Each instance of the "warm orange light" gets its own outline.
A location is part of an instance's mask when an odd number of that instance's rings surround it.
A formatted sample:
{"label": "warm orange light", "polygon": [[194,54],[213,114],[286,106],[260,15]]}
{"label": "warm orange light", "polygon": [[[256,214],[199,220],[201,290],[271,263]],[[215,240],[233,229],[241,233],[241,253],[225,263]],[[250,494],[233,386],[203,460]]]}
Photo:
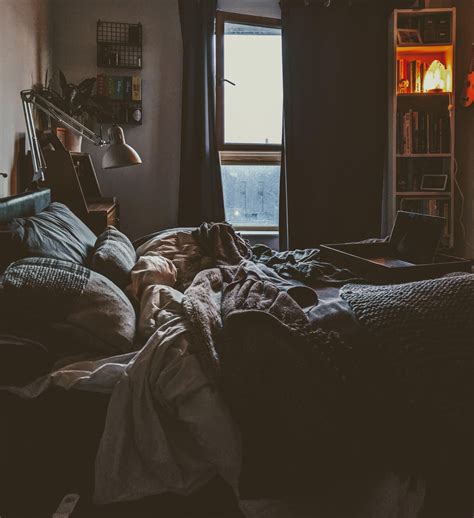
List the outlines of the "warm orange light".
{"label": "warm orange light", "polygon": [[431,64],[425,75],[423,83],[423,92],[442,92],[451,91],[452,87],[452,76],[450,68],[449,66],[447,71],[445,67],[439,60],[434,60]]}

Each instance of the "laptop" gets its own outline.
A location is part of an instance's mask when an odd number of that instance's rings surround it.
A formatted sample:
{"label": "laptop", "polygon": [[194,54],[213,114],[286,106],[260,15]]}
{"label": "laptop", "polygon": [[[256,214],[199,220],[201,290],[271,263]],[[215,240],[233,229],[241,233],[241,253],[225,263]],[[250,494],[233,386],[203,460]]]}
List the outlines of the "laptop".
{"label": "laptop", "polygon": [[397,259],[417,264],[424,264],[433,262],[441,240],[446,223],[446,218],[403,211],[398,211],[389,241],[391,247],[395,254]]}

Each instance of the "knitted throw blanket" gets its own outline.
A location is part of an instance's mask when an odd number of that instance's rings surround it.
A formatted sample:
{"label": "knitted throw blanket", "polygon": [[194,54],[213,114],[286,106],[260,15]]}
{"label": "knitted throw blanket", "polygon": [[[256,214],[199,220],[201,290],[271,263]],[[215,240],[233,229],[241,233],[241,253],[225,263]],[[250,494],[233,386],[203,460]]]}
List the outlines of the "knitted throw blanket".
{"label": "knitted throw blanket", "polygon": [[350,305],[359,320],[375,339],[374,342],[385,358],[387,370],[393,376],[399,390],[405,393],[408,402],[418,408],[430,406],[437,414],[444,413],[444,417],[452,417],[464,412],[469,413],[474,394],[474,274],[455,274],[441,278],[398,285],[377,286],[348,284],[341,289],[341,295]]}

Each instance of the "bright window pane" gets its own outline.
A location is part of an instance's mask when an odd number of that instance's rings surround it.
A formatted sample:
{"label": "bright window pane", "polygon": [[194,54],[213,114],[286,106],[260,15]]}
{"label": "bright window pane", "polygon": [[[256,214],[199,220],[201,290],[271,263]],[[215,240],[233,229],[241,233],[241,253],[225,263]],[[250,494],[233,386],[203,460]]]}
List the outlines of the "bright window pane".
{"label": "bright window pane", "polygon": [[259,227],[263,226],[278,227],[279,187],[280,165],[221,165],[222,174],[226,220],[236,226],[250,226]]}
{"label": "bright window pane", "polygon": [[225,81],[224,86],[224,138],[226,143],[280,144],[282,129],[282,105],[283,101],[281,33],[280,29],[230,23],[225,23],[224,48],[224,78],[235,83],[235,87]]}

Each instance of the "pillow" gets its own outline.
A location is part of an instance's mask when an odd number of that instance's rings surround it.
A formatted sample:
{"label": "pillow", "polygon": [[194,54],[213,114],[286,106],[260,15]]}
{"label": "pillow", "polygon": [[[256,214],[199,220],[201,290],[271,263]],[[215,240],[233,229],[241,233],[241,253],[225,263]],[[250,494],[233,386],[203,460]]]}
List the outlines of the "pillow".
{"label": "pillow", "polygon": [[136,252],[130,240],[122,233],[113,226],[109,226],[97,239],[91,261],[91,265],[92,269],[108,278],[118,286],[123,289],[130,283],[130,273],[136,262],[137,257]]}
{"label": "pillow", "polygon": [[2,287],[3,298],[8,300],[9,312],[23,315],[23,325],[42,328],[42,343],[45,343],[56,358],[79,353],[90,352],[96,355],[113,355],[128,352],[134,349],[136,318],[135,312],[129,300],[121,290],[105,277],[82,266],[61,260],[41,258],[28,258],[13,263],[6,270],[2,280]]}
{"label": "pillow", "polygon": [[15,260],[27,257],[42,257],[63,260],[83,265],[87,264],[92,254],[96,238],[95,234],[65,205],[55,202],[38,214],[31,217],[13,219],[10,225],[10,229],[15,245]]}
{"label": "pillow", "polygon": [[50,369],[53,363],[53,359],[46,347],[40,343],[24,337],[0,334],[0,385],[7,386],[21,386],[26,384],[47,373]]}

